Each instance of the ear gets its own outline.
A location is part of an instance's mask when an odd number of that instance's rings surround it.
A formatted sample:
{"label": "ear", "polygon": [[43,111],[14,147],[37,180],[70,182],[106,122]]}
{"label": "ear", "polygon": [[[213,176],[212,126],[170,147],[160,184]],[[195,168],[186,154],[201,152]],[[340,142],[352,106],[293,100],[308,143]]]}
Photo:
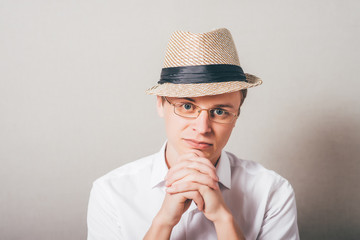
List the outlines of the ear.
{"label": "ear", "polygon": [[[234,121],[232,124],[232,128],[235,128],[236,124],[239,119],[240,116],[238,116]],[[240,114],[240,110],[239,108],[239,112]]]}
{"label": "ear", "polygon": [[164,117],[164,107],[163,100],[161,96],[157,96],[157,110],[158,114],[160,117]]}
{"label": "ear", "polygon": [[238,117],[232,124],[233,125],[232,128],[235,128],[236,124],[237,120],[238,122]]}

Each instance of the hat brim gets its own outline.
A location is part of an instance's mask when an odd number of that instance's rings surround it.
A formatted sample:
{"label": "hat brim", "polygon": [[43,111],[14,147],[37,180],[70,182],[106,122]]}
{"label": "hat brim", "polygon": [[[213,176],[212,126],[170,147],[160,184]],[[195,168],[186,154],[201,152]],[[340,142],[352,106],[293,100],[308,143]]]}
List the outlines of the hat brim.
{"label": "hat brim", "polygon": [[147,94],[152,95],[172,97],[198,97],[203,96],[216,95],[233,92],[257,86],[262,84],[262,80],[256,76],[246,73],[245,72],[247,82],[241,81],[221,82],[207,83],[185,84],[178,84],[168,83],[158,84],[154,86],[146,91]]}

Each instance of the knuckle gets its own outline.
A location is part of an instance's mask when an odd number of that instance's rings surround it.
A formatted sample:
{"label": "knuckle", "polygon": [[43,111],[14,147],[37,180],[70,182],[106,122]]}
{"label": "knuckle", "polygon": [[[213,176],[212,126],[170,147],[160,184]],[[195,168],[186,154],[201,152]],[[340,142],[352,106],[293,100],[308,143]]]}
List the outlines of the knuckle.
{"label": "knuckle", "polygon": [[194,197],[198,198],[201,197],[200,193],[197,191],[194,192]]}

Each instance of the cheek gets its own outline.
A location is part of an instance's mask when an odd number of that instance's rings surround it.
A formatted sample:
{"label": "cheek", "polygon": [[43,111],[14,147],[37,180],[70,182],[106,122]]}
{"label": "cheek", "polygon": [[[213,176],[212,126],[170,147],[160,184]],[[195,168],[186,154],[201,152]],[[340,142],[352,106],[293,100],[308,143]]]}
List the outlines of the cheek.
{"label": "cheek", "polygon": [[186,128],[186,123],[185,125],[184,119],[170,112],[171,113],[167,112],[165,114],[165,119],[166,131],[169,139],[170,138],[174,138],[179,137],[181,132]]}
{"label": "cheek", "polygon": [[223,148],[225,146],[229,139],[233,129],[233,126],[228,126],[228,127],[217,129],[216,134],[215,134],[217,138],[218,147]]}

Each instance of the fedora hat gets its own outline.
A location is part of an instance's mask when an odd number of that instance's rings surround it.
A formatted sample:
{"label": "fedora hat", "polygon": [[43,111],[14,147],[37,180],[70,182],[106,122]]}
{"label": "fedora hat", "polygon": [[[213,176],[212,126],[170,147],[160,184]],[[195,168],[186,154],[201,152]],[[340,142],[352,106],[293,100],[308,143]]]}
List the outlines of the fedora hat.
{"label": "fedora hat", "polygon": [[181,31],[177,31],[172,34],[167,47],[165,58],[160,80],[156,85],[146,91],[147,94],[153,95],[173,97],[195,97],[228,93],[257,86],[262,84],[262,80],[256,76],[243,72],[240,63],[234,42],[229,30],[225,28],[221,28],[205,33],[194,33]]}

